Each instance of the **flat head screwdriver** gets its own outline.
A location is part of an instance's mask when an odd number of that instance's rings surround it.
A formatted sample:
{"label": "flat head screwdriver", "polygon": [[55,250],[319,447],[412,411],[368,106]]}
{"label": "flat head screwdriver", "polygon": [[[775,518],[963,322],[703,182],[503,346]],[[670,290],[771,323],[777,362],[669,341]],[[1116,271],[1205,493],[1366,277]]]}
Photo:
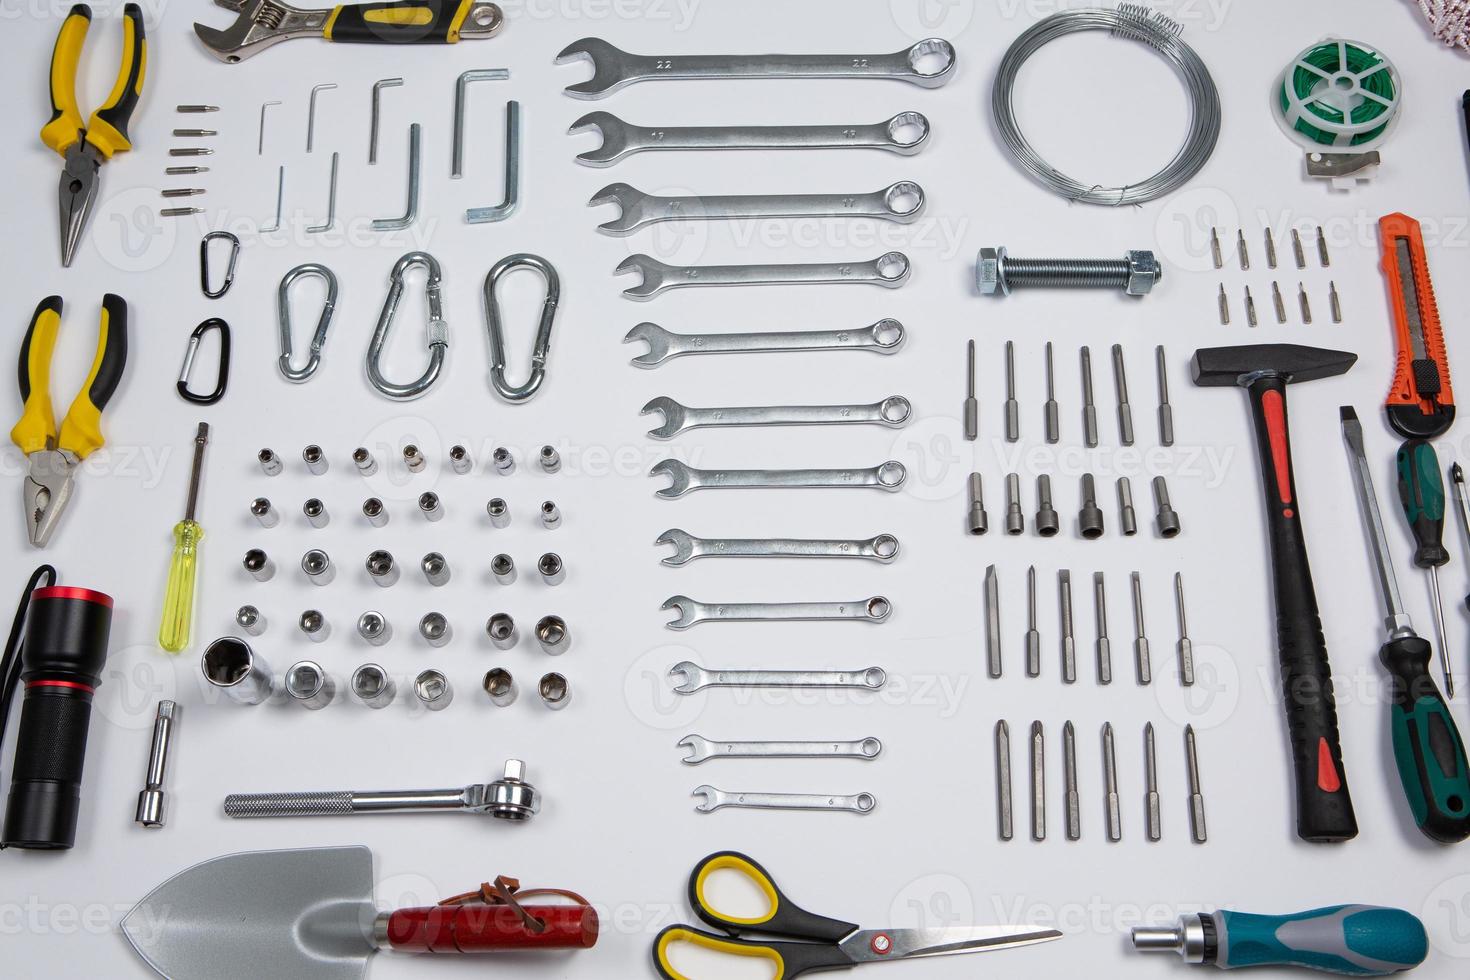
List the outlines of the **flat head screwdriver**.
{"label": "flat head screwdriver", "polygon": [[168,652],[178,653],[188,646],[191,635],[199,545],[204,535],[203,527],[195,520],[205,450],[209,436],[209,425],[201,421],[197,427],[188,493],[184,518],[173,528],[174,542],[159,633],[159,645]]}
{"label": "flat head screwdriver", "polygon": [[1449,554],[1442,541],[1445,506],[1445,495],[1438,458],[1432,444],[1422,439],[1411,439],[1402,444],[1397,453],[1398,493],[1405,517],[1415,540],[1414,564],[1428,572],[1446,697],[1454,699],[1454,683],[1448,655],[1448,647],[1437,568],[1449,562]]}

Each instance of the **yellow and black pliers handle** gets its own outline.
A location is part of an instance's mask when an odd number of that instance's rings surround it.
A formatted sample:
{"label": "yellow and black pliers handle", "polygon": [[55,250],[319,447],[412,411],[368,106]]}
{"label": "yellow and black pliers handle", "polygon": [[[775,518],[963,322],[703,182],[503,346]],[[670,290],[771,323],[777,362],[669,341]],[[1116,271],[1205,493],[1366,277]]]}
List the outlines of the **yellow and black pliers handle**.
{"label": "yellow and black pliers handle", "polygon": [[104,295],[96,354],[86,378],[58,430],[49,391],[51,361],[60,325],[63,302],[60,296],[48,296],[38,305],[23,340],[19,357],[18,378],[23,407],[20,419],[11,432],[11,438],[26,455],[57,448],[80,462],[105,443],[101,425],[101,414],[121,381],[127,358],[127,304],[121,297],[111,293]]}
{"label": "yellow and black pliers handle", "polygon": [[78,3],[71,8],[59,31],[51,60],[49,84],[53,114],[40,133],[43,144],[65,158],[71,148],[84,141],[102,161],[132,147],[127,127],[141,95],[146,71],[147,52],[142,10],[138,3],[127,3],[124,8],[124,45],[118,77],[106,101],[93,112],[85,124],[76,98],[76,79],[82,50],[93,15],[88,4]]}

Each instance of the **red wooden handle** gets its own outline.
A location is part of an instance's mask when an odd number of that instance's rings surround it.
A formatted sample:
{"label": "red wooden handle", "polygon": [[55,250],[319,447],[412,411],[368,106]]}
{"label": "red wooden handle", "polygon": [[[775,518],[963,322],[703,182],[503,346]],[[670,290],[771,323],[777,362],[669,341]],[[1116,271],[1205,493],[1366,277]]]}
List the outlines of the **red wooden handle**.
{"label": "red wooden handle", "polygon": [[586,905],[524,905],[524,911],[545,925],[540,933],[528,928],[517,911],[505,905],[467,904],[400,909],[387,914],[386,943],[395,950],[446,953],[465,953],[525,949],[590,948],[595,945],[599,931],[599,920],[595,910]]}

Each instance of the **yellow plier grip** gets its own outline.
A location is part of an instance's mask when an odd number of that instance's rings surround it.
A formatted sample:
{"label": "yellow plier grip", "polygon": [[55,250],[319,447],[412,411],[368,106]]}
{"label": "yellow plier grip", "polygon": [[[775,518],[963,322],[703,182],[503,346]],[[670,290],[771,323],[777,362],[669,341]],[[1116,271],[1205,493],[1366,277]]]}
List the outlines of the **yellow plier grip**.
{"label": "yellow plier grip", "polygon": [[105,442],[101,429],[101,414],[120,383],[126,363],[128,343],[127,328],[128,313],[126,301],[116,294],[104,294],[96,355],[87,376],[61,424],[57,440],[58,448],[72,453],[79,459],[84,459]]}
{"label": "yellow plier grip", "polygon": [[74,90],[80,57],[93,14],[88,4],[80,3],[72,7],[58,34],[50,69],[52,117],[40,132],[43,143],[62,156],[85,135],[88,143],[106,159],[132,147],[127,131],[128,123],[141,95],[146,71],[147,52],[142,10],[137,3],[127,3],[124,9],[124,45],[118,77],[107,99],[91,116],[85,128]]}
{"label": "yellow plier grip", "polygon": [[18,378],[23,407],[21,417],[11,431],[11,439],[27,455],[47,449],[57,432],[54,412],[50,396],[50,365],[60,323],[63,302],[61,296],[53,295],[45,298],[38,304],[23,339],[19,356]]}
{"label": "yellow plier grip", "polygon": [[75,84],[81,52],[92,18],[91,7],[79,3],[72,7],[58,32],[50,65],[49,84],[53,115],[40,132],[41,140],[46,146],[64,157],[68,149],[81,140],[84,130],[84,122],[76,99]]}

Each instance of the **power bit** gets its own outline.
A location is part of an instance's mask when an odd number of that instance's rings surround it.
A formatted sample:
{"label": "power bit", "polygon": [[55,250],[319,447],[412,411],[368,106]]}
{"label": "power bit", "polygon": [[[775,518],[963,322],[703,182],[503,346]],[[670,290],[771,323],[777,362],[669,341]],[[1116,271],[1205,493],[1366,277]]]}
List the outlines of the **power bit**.
{"label": "power bit", "polygon": [[1277,251],[1272,230],[1269,226],[1264,229],[1264,244],[1266,257],[1268,268],[1273,269],[1277,268]]}
{"label": "power bit", "polygon": [[1151,685],[1151,661],[1149,643],[1146,634],[1140,572],[1132,571],[1130,578],[1135,635],[1133,646],[1135,656],[1137,683],[1142,686]]}
{"label": "power bit", "polygon": [[1160,795],[1158,789],[1156,751],[1154,727],[1151,722],[1145,725],[1144,734],[1145,775],[1146,779],[1145,808],[1147,839],[1152,842],[1161,841],[1161,818]]}
{"label": "power bit", "polygon": [[165,168],[165,174],[170,176],[199,174],[209,172],[210,168],[202,166],[170,166]]}
{"label": "power bit", "polygon": [[1133,422],[1128,392],[1123,350],[1120,344],[1113,344],[1111,350],[1111,354],[1116,396],[1120,441],[1123,446],[1132,446],[1134,442]]}
{"label": "power bit", "polygon": [[1340,324],[1342,321],[1342,309],[1339,295],[1334,281],[1330,281],[1328,294],[1331,317],[1334,324]]}
{"label": "power bit", "polygon": [[1273,281],[1271,286],[1273,303],[1277,322],[1277,324],[1286,324],[1286,316],[1284,300],[1277,281]]}
{"label": "power bit", "polygon": [[1310,325],[1312,322],[1312,316],[1307,293],[1303,284],[1299,282],[1299,302],[1302,321],[1304,325]]}
{"label": "power bit", "polygon": [[180,217],[193,215],[203,213],[204,209],[196,207],[171,207],[162,209],[158,212],[160,216],[167,217]]}
{"label": "power bit", "polygon": [[218,131],[210,129],[190,128],[176,128],[172,130],[173,137],[188,138],[196,138],[213,137],[218,135]]}
{"label": "power bit", "polygon": [[1175,601],[1179,635],[1176,646],[1181,686],[1191,686],[1195,683],[1194,663],[1191,639],[1188,634],[1182,573],[1176,572],[1174,578]]}
{"label": "power bit", "polygon": [[1254,299],[1248,284],[1244,288],[1244,303],[1247,316],[1247,322],[1250,327],[1254,327],[1258,326],[1258,319]]}
{"label": "power bit", "polygon": [[1157,412],[1159,429],[1160,444],[1166,448],[1174,445],[1174,432],[1172,408],[1170,403],[1167,373],[1167,360],[1164,345],[1157,345],[1155,351],[1156,374],[1159,403]]}
{"label": "power bit", "polygon": [[988,529],[988,516],[984,505],[982,475],[977,472],[972,472],[968,478],[968,491],[969,503],[967,529],[969,534],[978,536],[985,534]]}
{"label": "power bit", "polygon": [[1219,321],[1222,326],[1227,326],[1231,323],[1228,299],[1223,282],[1219,284],[1217,301],[1218,305]]}
{"label": "power bit", "polygon": [[1006,533],[1010,535],[1021,535],[1024,531],[1024,515],[1020,504],[1019,474],[1011,473],[1006,476],[1006,510],[1005,525]]}
{"label": "power bit", "polygon": [[1044,841],[1046,837],[1045,747],[1044,733],[1042,724],[1039,720],[1032,723],[1030,731],[1031,808],[1032,840],[1039,842]]}
{"label": "power bit", "polygon": [[1330,258],[1328,246],[1323,227],[1319,225],[1316,229],[1316,240],[1319,260],[1322,268],[1326,268],[1330,267]]}
{"label": "power bit", "polygon": [[1080,347],[1081,377],[1083,404],[1084,441],[1087,447],[1095,448],[1099,443],[1097,417],[1093,391],[1093,381],[1089,346]]}
{"label": "power bit", "polygon": [[1079,510],[1078,521],[1079,532],[1085,540],[1094,540],[1100,538],[1105,532],[1105,522],[1103,513],[1097,504],[1094,474],[1084,473],[1080,480],[1082,502]]}
{"label": "power bit", "polygon": [[1081,840],[1080,812],[1080,802],[1076,766],[1075,728],[1070,720],[1064,724],[1063,735],[1063,766],[1065,798],[1065,827],[1067,839],[1071,841]]}
{"label": "power bit", "polygon": [[1027,628],[1024,641],[1027,677],[1039,677],[1041,669],[1040,635],[1037,625],[1036,576],[1035,565],[1028,567],[1027,578]]}
{"label": "power bit", "polygon": [[201,195],[207,192],[202,188],[165,188],[160,191],[161,196],[166,199],[182,198]]}
{"label": "power bit", "polygon": [[183,147],[181,148],[170,148],[168,152],[169,156],[176,157],[191,157],[213,155],[213,149],[193,147]]}
{"label": "power bit", "polygon": [[1095,647],[1098,682],[1103,685],[1110,684],[1112,679],[1110,642],[1108,637],[1104,573],[1100,571],[1093,575],[1095,620],[1097,637]]}
{"label": "power bit", "polygon": [[984,581],[985,601],[987,670],[991,678],[1002,678],[1002,657],[999,612],[998,579],[995,565],[989,565],[986,570]]}
{"label": "power bit", "polygon": [[1118,790],[1113,727],[1109,721],[1102,726],[1103,757],[1105,784],[1105,817],[1107,838],[1111,842],[1119,842],[1121,838],[1121,810]]}
{"label": "power bit", "polygon": [[1058,581],[1061,639],[1061,661],[1063,683],[1071,684],[1076,682],[1076,659],[1073,608],[1070,570],[1063,569],[1058,571]]}
{"label": "power bit", "polygon": [[1223,267],[1223,258],[1222,251],[1217,229],[1212,226],[1210,234],[1210,244],[1211,252],[1214,268],[1218,270]]}
{"label": "power bit", "polygon": [[1299,229],[1293,228],[1291,233],[1292,239],[1294,256],[1297,269],[1302,270],[1306,268],[1306,262],[1303,245]]}
{"label": "power bit", "polygon": [[1136,511],[1133,502],[1130,477],[1120,476],[1116,483],[1119,508],[1119,515],[1121,531],[1126,536],[1136,535],[1137,531]]}
{"label": "power bit", "polygon": [[1237,246],[1239,254],[1239,263],[1241,271],[1249,271],[1250,267],[1249,255],[1243,229],[1237,231]]}
{"label": "power bit", "polygon": [[1013,810],[1010,736],[1008,723],[1003,719],[996,723],[994,736],[995,744],[998,811],[998,831],[1000,840],[1009,841],[1013,839]]}
{"label": "power bit", "polygon": [[1060,531],[1060,520],[1053,504],[1050,477],[1046,474],[1038,474],[1036,479],[1037,507],[1035,518],[1035,525],[1038,536],[1053,537]]}
{"label": "power bit", "polygon": [[1016,397],[1014,358],[1014,346],[1012,341],[1007,341],[1005,347],[1006,396],[1005,409],[1005,428],[1007,441],[1012,443],[1019,441],[1019,404]]}
{"label": "power bit", "polygon": [[196,114],[215,112],[220,111],[218,106],[203,104],[181,104],[176,106],[176,113]]}
{"label": "power bit", "polygon": [[171,700],[160,700],[157,704],[144,787],[138,797],[134,821],[147,828],[161,828],[165,826],[166,812],[166,796],[164,786],[173,731],[179,709],[177,703]]}
{"label": "power bit", "polygon": [[1186,725],[1185,732],[1187,771],[1190,799],[1190,813],[1192,838],[1195,843],[1202,844],[1208,840],[1204,804],[1200,782],[1196,738],[1192,725]]}
{"label": "power bit", "polygon": [[967,394],[964,404],[964,431],[965,439],[969,441],[976,441],[978,437],[979,411],[978,402],[976,396],[976,365],[975,344],[974,340],[969,340],[967,346]]}
{"label": "power bit", "polygon": [[1047,341],[1044,354],[1046,398],[1044,409],[1044,425],[1046,442],[1052,444],[1059,443],[1059,409],[1055,394],[1053,350],[1053,342]]}

